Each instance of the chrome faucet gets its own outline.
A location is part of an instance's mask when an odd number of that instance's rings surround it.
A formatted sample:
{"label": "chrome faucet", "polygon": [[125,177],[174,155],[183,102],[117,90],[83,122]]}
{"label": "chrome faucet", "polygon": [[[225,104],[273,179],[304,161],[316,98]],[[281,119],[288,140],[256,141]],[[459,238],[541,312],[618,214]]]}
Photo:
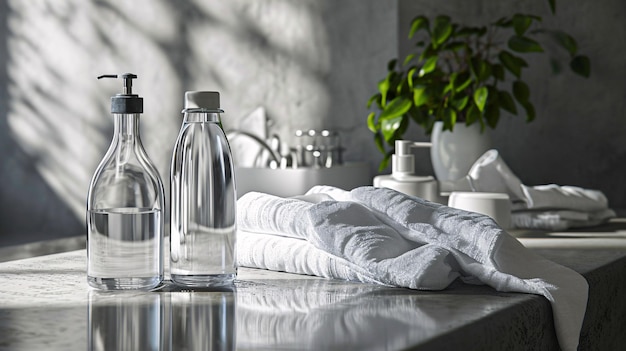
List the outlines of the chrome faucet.
{"label": "chrome faucet", "polygon": [[283,157],[279,154],[280,150],[276,150],[271,147],[268,143],[257,136],[251,133],[238,130],[229,130],[226,134],[228,140],[232,140],[238,137],[246,137],[256,142],[263,149],[257,155],[255,159],[255,166],[259,166],[259,162],[262,161],[261,157],[263,154],[263,150],[267,151],[270,158],[269,162],[265,165],[260,165],[263,167],[277,168],[283,164],[282,159]]}
{"label": "chrome faucet", "polygon": [[[237,137],[246,137],[257,143],[263,149],[255,156],[254,167],[283,168],[299,168],[303,167],[322,168],[329,168],[343,164],[342,156],[343,148],[340,143],[340,138],[338,132],[326,130],[318,131],[311,129],[306,131],[298,130],[295,132],[296,140],[296,146],[293,148],[281,142],[280,138],[277,134],[273,134],[271,138],[266,141],[251,133],[236,129],[232,129],[226,133],[228,139],[232,140]],[[269,161],[265,158],[269,155]]]}

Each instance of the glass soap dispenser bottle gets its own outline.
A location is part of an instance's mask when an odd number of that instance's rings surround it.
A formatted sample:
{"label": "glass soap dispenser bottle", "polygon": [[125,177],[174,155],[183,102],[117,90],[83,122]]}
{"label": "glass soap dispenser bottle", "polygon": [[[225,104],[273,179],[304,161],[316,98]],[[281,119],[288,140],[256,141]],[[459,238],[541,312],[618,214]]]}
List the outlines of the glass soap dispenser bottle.
{"label": "glass soap dispenser bottle", "polygon": [[[128,73],[121,76],[124,82],[124,92],[111,97],[111,112],[114,117],[114,132],[111,144],[103,159],[97,168],[90,184],[87,203],[87,253],[88,263],[87,272],[89,285],[95,288],[106,290],[131,289],[141,289],[148,290],[158,286],[163,278],[163,231],[164,189],[158,171],[148,157],[140,139],[139,118],[143,110],[143,98],[132,93],[132,81],[138,76]],[[118,78],[117,75],[104,75],[97,78]]]}
{"label": "glass soap dispenser bottle", "polygon": [[172,281],[179,285],[191,287],[216,287],[231,285],[236,276],[237,270],[235,258],[236,212],[236,194],[231,151],[226,137],[221,125],[219,92],[190,91],[185,93],[184,120],[174,148],[171,166],[171,198],[170,271]]}

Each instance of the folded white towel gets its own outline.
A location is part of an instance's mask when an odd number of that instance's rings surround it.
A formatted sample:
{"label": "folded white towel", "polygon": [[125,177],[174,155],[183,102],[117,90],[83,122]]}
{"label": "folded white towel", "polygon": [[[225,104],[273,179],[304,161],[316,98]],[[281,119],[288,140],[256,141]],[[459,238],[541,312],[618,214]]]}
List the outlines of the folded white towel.
{"label": "folded white towel", "polygon": [[305,196],[298,199],[283,199],[264,194],[248,193],[238,201],[238,225],[241,230],[237,245],[238,263],[245,266],[376,283],[418,289],[443,289],[459,276],[468,283],[484,283],[500,291],[526,292],[543,295],[552,303],[558,339],[563,350],[575,350],[586,306],[587,283],[579,274],[535,255],[500,228],[487,216],[451,208],[399,193],[393,190],[362,187],[349,192],[327,187],[315,187]]}
{"label": "folded white towel", "polygon": [[[334,268],[325,270],[315,263],[288,264],[299,270],[292,272],[379,283],[387,285],[408,287],[415,289],[443,289],[459,276],[452,268],[447,260],[448,252],[439,246],[407,240],[398,232],[397,225],[384,216],[380,216],[357,202],[337,201],[314,194],[301,198],[307,200],[285,199],[261,193],[248,193],[238,200],[238,227],[243,231],[262,233],[305,239],[288,243],[284,240],[279,244],[274,241],[272,251],[278,246],[291,245],[304,252],[311,245],[323,254],[318,253],[319,259],[330,263],[324,263],[321,267],[329,266]],[[281,256],[278,250],[275,255],[263,254],[252,259],[264,265],[275,264],[270,261]],[[253,251],[238,247],[238,254],[246,256]],[[326,200],[317,203],[307,202],[321,199]],[[336,276],[330,272],[338,272],[342,275]],[[251,257],[245,259],[250,262]]]}
{"label": "folded white towel", "polygon": [[616,213],[612,209],[606,208],[607,209],[590,212],[585,212],[566,210],[520,210],[512,212],[511,220],[513,227],[522,228],[546,230],[554,231],[598,225],[603,223],[611,218],[616,217]]}
{"label": "folded white towel", "polygon": [[[514,226],[518,228],[544,229],[551,230],[562,230],[573,227],[589,226],[598,225],[615,216],[614,212],[609,209],[607,197],[600,191],[571,186],[561,186],[553,184],[536,186],[525,186],[509,168],[496,150],[487,150],[474,164],[468,174],[468,179],[474,191],[507,193],[512,201],[512,221]],[[563,216],[562,212],[555,215],[555,211],[564,211],[576,212],[581,215],[587,216],[587,220],[580,219],[572,220]]]}
{"label": "folded white towel", "polygon": [[573,186],[561,186],[553,184],[529,187],[522,184],[522,189],[525,196],[526,206],[527,209],[560,209],[587,212],[603,210],[608,208],[608,200],[602,192]]}

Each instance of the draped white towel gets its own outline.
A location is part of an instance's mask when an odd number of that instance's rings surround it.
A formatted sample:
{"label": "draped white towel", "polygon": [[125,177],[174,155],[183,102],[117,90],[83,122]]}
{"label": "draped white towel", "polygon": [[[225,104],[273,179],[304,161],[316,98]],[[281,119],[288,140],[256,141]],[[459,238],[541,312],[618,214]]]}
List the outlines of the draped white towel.
{"label": "draped white towel", "polygon": [[357,188],[349,192],[330,187],[320,186],[310,190],[304,197],[286,199],[259,193],[248,193],[239,199],[237,209],[239,236],[237,242],[238,265],[245,266],[426,290],[443,289],[458,277],[468,283],[486,284],[500,291],[532,293],[545,296],[552,304],[557,334],[562,350],[576,350],[586,306],[588,286],[584,278],[576,272],[545,259],[524,248],[517,240],[504,231],[490,217],[433,203],[388,189],[378,189],[370,187]]}

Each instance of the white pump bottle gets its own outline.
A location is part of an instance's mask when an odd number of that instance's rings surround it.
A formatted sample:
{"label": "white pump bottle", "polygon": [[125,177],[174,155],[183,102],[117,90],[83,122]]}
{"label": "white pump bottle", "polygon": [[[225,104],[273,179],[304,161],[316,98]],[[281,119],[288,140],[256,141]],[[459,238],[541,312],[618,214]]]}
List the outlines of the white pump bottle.
{"label": "white pump bottle", "polygon": [[397,140],[395,143],[395,154],[392,155],[392,175],[382,175],[374,177],[373,182],[374,187],[383,187],[392,189],[412,196],[416,196],[431,201],[439,201],[438,183],[433,176],[419,176],[415,175],[415,158],[410,150],[415,147],[431,147],[431,143],[423,142],[416,142],[405,140]]}

